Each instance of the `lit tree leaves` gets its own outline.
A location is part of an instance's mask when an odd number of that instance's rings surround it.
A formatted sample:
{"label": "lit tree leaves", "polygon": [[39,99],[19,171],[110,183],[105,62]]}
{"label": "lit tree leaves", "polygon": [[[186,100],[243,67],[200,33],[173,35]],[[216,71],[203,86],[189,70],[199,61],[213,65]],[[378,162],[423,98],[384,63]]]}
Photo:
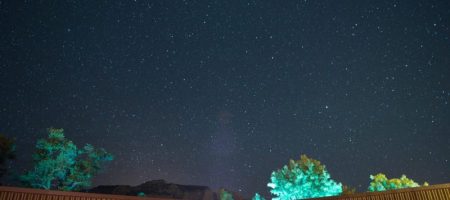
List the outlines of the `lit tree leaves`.
{"label": "lit tree leaves", "polygon": [[260,195],[261,194],[255,193],[255,196],[251,199],[254,200],[265,200],[265,198]]}
{"label": "lit tree leaves", "polygon": [[[404,188],[419,187],[421,186],[417,183],[403,175],[399,178],[388,179],[385,174],[379,172],[376,176],[370,175],[370,179],[372,180],[369,185],[368,190],[372,192],[377,191],[382,191],[400,189]],[[427,182],[426,181],[422,186],[429,186]]]}
{"label": "lit tree leaves", "polygon": [[271,181],[268,185],[271,189],[271,193],[276,196],[273,200],[287,200],[302,199],[332,196],[340,195],[342,192],[342,184],[338,183],[331,179],[329,173],[326,171],[325,166],[318,161],[307,157],[306,155],[302,155],[298,161],[290,160],[288,165],[286,165],[282,168],[276,171],[272,172]]}
{"label": "lit tree leaves", "polygon": [[92,177],[101,169],[102,164],[113,159],[112,155],[108,153],[103,149],[95,149],[92,145],[86,144],[82,149],[78,149],[74,143],[64,137],[63,129],[58,129],[50,128],[48,138],[38,140],[36,147],[36,152],[33,156],[35,163],[34,169],[27,172],[25,175],[21,176],[21,181],[27,186],[35,188],[50,189],[54,189],[68,191],[76,191],[90,186]]}
{"label": "lit tree leaves", "polygon": [[233,200],[233,195],[229,192],[224,189],[220,189],[219,192],[219,199],[222,200]]}

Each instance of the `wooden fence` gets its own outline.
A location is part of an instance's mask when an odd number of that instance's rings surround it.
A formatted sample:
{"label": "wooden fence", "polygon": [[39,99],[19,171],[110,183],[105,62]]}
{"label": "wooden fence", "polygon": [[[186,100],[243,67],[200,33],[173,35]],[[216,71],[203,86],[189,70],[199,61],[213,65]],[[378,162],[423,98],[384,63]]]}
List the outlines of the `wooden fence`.
{"label": "wooden fence", "polygon": [[174,199],[162,198],[145,197],[129,196],[118,195],[98,194],[91,193],[73,192],[68,192],[48,190],[32,189],[27,188],[7,187],[0,186],[0,200],[172,200]]}
{"label": "wooden fence", "polygon": [[351,195],[343,196],[332,197],[318,198],[312,200],[450,200],[450,182],[449,184],[431,185],[431,186],[411,188],[394,190],[379,192],[371,192],[359,193]]}
{"label": "wooden fence", "polygon": [[[0,200],[174,200],[172,199],[163,198],[141,197],[115,195],[99,194],[75,192],[68,192],[44,190],[10,187],[0,187]],[[381,192],[369,192],[356,194],[345,196],[318,198],[313,200],[450,200],[450,184],[443,184],[439,185],[435,185],[423,187],[403,189]]]}

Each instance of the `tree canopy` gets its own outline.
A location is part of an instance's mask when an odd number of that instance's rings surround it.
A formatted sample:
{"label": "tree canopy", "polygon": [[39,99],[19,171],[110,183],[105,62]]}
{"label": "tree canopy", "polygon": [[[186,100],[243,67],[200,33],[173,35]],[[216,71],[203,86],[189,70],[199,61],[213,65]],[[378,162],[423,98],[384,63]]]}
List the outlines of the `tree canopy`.
{"label": "tree canopy", "polygon": [[356,188],[351,187],[347,185],[343,185],[342,187],[342,191],[341,195],[351,195],[356,193]]}
{"label": "tree canopy", "polygon": [[252,197],[252,200],[264,200],[266,199],[259,194],[257,193],[256,192],[254,197]]}
{"label": "tree canopy", "polygon": [[[399,178],[388,179],[385,174],[379,172],[376,176],[370,175],[370,179],[372,180],[369,185],[368,190],[372,192],[377,191],[382,191],[398,189],[415,187],[419,187],[422,185],[420,185],[411,179],[407,178],[406,175],[403,175]],[[428,186],[428,182],[424,182],[423,186]]]}
{"label": "tree canopy", "polygon": [[24,185],[35,188],[50,189],[54,189],[68,191],[76,191],[90,186],[92,177],[101,169],[102,164],[113,159],[112,155],[108,153],[103,149],[95,149],[91,144],[86,144],[82,149],[78,149],[76,145],[71,141],[65,138],[63,129],[50,128],[48,131],[49,133],[48,138],[38,140],[36,147],[37,150],[33,156],[35,162],[34,169],[27,172],[25,175],[21,176],[21,180]]}
{"label": "tree canopy", "polygon": [[219,199],[222,200],[233,200],[233,195],[229,192],[222,188],[222,189],[219,190]]}
{"label": "tree canopy", "polygon": [[271,188],[270,192],[276,196],[273,200],[288,200],[312,198],[341,195],[342,191],[342,184],[336,182],[330,178],[330,174],[326,170],[325,166],[320,163],[320,161],[309,158],[305,155],[301,155],[300,160],[294,161],[295,160],[290,160],[288,165],[286,165],[282,168],[271,173],[271,181],[267,186]]}

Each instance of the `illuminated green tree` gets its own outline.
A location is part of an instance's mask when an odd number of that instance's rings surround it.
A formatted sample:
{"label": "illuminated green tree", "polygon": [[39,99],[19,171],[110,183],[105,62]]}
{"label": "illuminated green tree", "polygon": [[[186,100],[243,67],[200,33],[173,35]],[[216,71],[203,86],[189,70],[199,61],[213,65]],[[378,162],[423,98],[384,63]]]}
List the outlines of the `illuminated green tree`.
{"label": "illuminated green tree", "polygon": [[112,155],[108,153],[103,149],[96,149],[91,145],[87,144],[81,149],[77,149],[76,145],[71,141],[64,137],[63,129],[58,129],[50,128],[48,139],[39,139],[36,146],[37,150],[33,156],[35,163],[34,169],[29,171],[24,175],[20,177],[24,185],[35,188],[63,190],[66,191],[77,191],[90,186],[92,177],[101,169],[102,164],[113,159]]}
{"label": "illuminated green tree", "polygon": [[[400,189],[404,188],[419,187],[421,186],[417,183],[403,175],[399,178],[388,179],[385,174],[379,172],[376,176],[370,175],[370,179],[372,180],[369,185],[368,190],[372,192],[377,191],[382,191]],[[429,186],[427,182],[426,181],[422,186]]]}
{"label": "illuminated green tree", "polygon": [[139,192],[138,191],[137,196],[142,197],[146,197],[146,194],[143,192]]}
{"label": "illuminated green tree", "polygon": [[8,161],[14,159],[15,157],[15,148],[14,141],[11,139],[1,134],[0,135],[0,179],[4,175],[6,174],[7,170]]}
{"label": "illuminated green tree", "polygon": [[276,196],[273,200],[291,200],[312,198],[341,195],[342,191],[342,184],[338,183],[331,179],[329,173],[326,171],[325,166],[318,161],[307,157],[306,155],[302,155],[298,161],[290,160],[288,165],[286,165],[282,168],[271,173],[271,181],[267,186],[271,188],[270,192]]}
{"label": "illuminated green tree", "polygon": [[265,198],[260,195],[261,194],[255,193],[255,196],[251,199],[254,200],[265,200]]}
{"label": "illuminated green tree", "polygon": [[233,195],[229,192],[224,189],[220,189],[219,192],[219,199],[222,200],[233,200]]}

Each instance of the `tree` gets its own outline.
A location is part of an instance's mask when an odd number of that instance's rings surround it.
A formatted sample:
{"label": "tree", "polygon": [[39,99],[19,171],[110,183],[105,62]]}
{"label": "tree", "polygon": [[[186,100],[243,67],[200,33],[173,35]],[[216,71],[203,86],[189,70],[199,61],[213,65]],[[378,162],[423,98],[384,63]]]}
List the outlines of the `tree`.
{"label": "tree", "polygon": [[342,191],[341,195],[348,195],[355,194],[356,192],[356,188],[355,188],[345,185],[342,186]]}
{"label": "tree", "polygon": [[11,139],[1,134],[0,135],[0,179],[4,175],[6,174],[7,170],[8,161],[14,159],[15,159],[15,148],[14,141]]}
{"label": "tree", "polygon": [[233,200],[233,195],[229,192],[224,189],[220,189],[219,192],[219,199],[222,200]]}
{"label": "tree", "polygon": [[146,197],[146,194],[143,192],[138,192],[137,195],[139,197]]}
{"label": "tree", "polygon": [[20,177],[24,185],[35,188],[63,190],[66,191],[77,191],[90,186],[92,177],[100,171],[102,164],[113,159],[112,155],[108,153],[103,149],[95,149],[92,145],[87,144],[81,149],[77,149],[77,146],[71,141],[65,138],[63,129],[48,128],[49,135],[47,139],[39,139],[36,146],[37,150],[33,156],[35,163],[34,169],[29,171],[24,175]]}
{"label": "tree", "polygon": [[[404,188],[419,187],[421,186],[417,183],[403,175],[399,178],[388,179],[385,174],[379,172],[376,176],[370,175],[370,179],[372,180],[369,185],[368,190],[372,192],[377,191],[382,191],[400,189]],[[427,182],[426,181],[422,186],[429,186]]]}
{"label": "tree", "polygon": [[288,165],[286,165],[282,168],[271,173],[271,181],[268,185],[268,187],[272,188],[270,192],[277,197],[273,200],[287,200],[302,199],[332,196],[340,195],[342,192],[342,184],[338,183],[331,179],[329,173],[326,171],[325,166],[318,161],[307,157],[306,155],[302,155],[298,161],[290,160]]}
{"label": "tree", "polygon": [[255,196],[251,199],[254,200],[265,200],[265,198],[260,195],[261,194],[255,193]]}

